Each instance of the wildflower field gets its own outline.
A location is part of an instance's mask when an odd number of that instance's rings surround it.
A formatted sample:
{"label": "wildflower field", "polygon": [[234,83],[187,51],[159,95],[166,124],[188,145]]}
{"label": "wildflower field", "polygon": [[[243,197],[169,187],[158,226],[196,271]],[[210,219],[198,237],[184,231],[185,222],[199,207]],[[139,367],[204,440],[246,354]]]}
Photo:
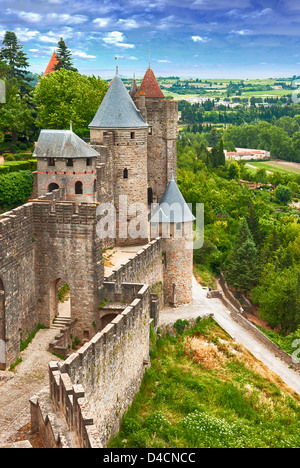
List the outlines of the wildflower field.
{"label": "wildflower field", "polygon": [[152,333],[151,368],[146,371],[140,391],[136,395],[133,403],[122,419],[120,432],[112,438],[109,444],[109,448],[224,448],[300,448],[300,397],[283,383],[281,379],[267,368],[244,348],[233,341],[210,317],[209,319],[197,320],[196,325],[191,328],[176,325],[176,337],[169,334],[157,336]]}

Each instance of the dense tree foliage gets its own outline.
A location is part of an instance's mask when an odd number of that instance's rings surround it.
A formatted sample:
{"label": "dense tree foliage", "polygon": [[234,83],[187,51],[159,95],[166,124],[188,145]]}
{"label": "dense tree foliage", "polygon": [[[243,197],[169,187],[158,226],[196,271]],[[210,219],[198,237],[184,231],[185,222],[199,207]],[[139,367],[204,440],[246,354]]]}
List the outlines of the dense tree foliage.
{"label": "dense tree foliage", "polygon": [[88,126],[92,120],[107,90],[107,83],[94,76],[90,77],[85,76],[73,71],[62,69],[43,77],[39,84],[35,89],[33,96],[34,103],[37,107],[37,125],[44,128],[65,129],[70,128],[70,121],[72,121],[74,130],[79,134],[88,131]]}
{"label": "dense tree foliage", "polygon": [[26,202],[27,198],[32,194],[33,188],[34,177],[32,171],[22,171],[18,172],[13,172],[6,175],[2,175],[0,178],[0,207],[3,209],[11,209]]}
{"label": "dense tree foliage", "polygon": [[[191,133],[181,130],[178,141],[178,182],[185,199],[190,203],[205,203],[205,238],[203,248],[194,251],[194,260],[201,270],[216,275],[223,271],[230,285],[240,291],[245,292],[258,308],[263,318],[273,327],[278,327],[285,333],[297,330],[300,325],[299,305],[300,295],[300,212],[288,204],[288,200],[279,195],[281,191],[290,195],[296,200],[300,201],[300,176],[280,173],[269,174],[248,172],[244,164],[233,161],[215,168],[210,164],[207,147],[208,133]],[[247,180],[263,179],[265,184],[264,190],[252,190],[240,182],[240,178]],[[284,187],[275,192],[267,183]]]}
{"label": "dense tree foliage", "polygon": [[289,161],[300,162],[300,105],[296,104],[282,105],[275,105],[266,108],[263,106],[252,106],[249,108],[243,106],[233,109],[227,109],[222,111],[218,108],[213,108],[209,111],[205,111],[205,105],[184,103],[182,110],[182,121],[189,124],[188,130],[202,132],[207,130],[207,126],[213,124],[223,124],[227,128],[214,129],[214,137],[218,136],[223,138],[224,144],[224,148],[233,151],[235,147],[262,149],[270,152],[272,157]]}

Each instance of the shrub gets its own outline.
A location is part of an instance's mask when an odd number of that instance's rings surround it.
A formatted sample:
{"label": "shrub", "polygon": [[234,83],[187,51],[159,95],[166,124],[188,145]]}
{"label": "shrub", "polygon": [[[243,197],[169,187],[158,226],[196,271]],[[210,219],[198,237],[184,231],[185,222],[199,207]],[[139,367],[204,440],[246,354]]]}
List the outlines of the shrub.
{"label": "shrub", "polygon": [[[27,170],[19,172],[13,172],[2,175],[0,179],[0,206],[5,209],[12,209],[19,205],[25,203],[28,198],[31,194],[33,190],[33,186],[34,178],[32,172]],[[7,167],[5,166],[0,166],[0,174],[1,172],[1,167]]]}
{"label": "shrub", "polygon": [[12,154],[8,154],[5,159],[7,161],[14,161],[14,156]]}
{"label": "shrub", "polygon": [[184,320],[178,319],[174,324],[173,326],[179,335],[183,334],[183,333],[185,329],[189,324],[190,323],[186,320]]}

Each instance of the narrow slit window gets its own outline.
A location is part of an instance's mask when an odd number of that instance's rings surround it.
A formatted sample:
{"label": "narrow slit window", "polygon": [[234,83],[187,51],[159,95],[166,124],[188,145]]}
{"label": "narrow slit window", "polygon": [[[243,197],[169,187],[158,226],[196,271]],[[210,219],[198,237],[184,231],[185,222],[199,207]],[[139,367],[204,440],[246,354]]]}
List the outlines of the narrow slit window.
{"label": "narrow slit window", "polygon": [[126,167],[123,172],[123,177],[124,179],[128,179],[128,170]]}
{"label": "narrow slit window", "polygon": [[73,167],[73,159],[72,158],[68,158],[67,161],[67,166],[69,167]]}
{"label": "narrow slit window", "polygon": [[130,136],[131,140],[135,139],[135,132],[131,132]]}

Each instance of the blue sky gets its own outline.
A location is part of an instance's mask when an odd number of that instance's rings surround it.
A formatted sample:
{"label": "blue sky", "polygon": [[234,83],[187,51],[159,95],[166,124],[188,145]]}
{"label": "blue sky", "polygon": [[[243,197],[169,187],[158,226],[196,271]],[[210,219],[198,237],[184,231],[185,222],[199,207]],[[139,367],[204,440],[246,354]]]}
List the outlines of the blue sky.
{"label": "blue sky", "polygon": [[59,40],[62,36],[74,55],[74,64],[81,73],[109,78],[113,75],[117,56],[120,75],[142,77],[148,65],[148,50],[150,50],[151,65],[157,76],[170,76],[209,78],[262,78],[300,75],[300,1],[296,0],[124,0],[38,0],[1,0],[0,40],[7,29],[15,31],[29,58],[31,71],[42,74]]}

